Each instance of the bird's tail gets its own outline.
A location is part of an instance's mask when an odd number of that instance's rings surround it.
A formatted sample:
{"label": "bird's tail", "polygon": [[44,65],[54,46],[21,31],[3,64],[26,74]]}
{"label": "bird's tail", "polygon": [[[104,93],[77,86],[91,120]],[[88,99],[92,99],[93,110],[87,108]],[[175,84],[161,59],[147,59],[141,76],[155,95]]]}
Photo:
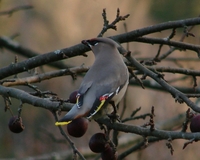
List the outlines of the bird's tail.
{"label": "bird's tail", "polygon": [[55,123],[56,126],[65,125],[66,125],[72,122],[71,120],[69,121],[66,122],[66,121],[61,122],[59,121]]}
{"label": "bird's tail", "polygon": [[70,117],[66,114],[64,117],[55,123],[56,126],[62,125],[66,125],[72,122],[72,120],[73,119],[69,118]]}

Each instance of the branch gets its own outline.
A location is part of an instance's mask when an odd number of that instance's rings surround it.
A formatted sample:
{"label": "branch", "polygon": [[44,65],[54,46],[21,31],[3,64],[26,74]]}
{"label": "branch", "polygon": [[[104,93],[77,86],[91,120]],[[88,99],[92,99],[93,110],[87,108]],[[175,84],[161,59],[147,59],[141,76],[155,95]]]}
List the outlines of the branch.
{"label": "branch", "polygon": [[76,56],[81,55],[87,51],[89,51],[89,48],[84,46],[83,44],[80,44],[67,48],[44,54],[40,55],[30,58],[27,60],[13,64],[11,64],[8,66],[0,69],[0,79],[22,72],[27,71],[31,69],[36,67],[41,66],[48,63],[59,60]]}
{"label": "branch", "polygon": [[46,80],[50,80],[48,79],[55,78],[61,76],[76,74],[80,73],[87,72],[89,68],[87,67],[79,66],[81,67],[75,67],[68,69],[64,69],[56,71],[47,72],[45,73],[32,76],[23,78],[19,78],[9,79],[8,83],[5,79],[5,83],[4,81],[0,81],[3,85],[4,86],[9,87],[7,86],[21,85],[25,85],[31,83],[35,83],[40,82]]}
{"label": "branch", "polygon": [[194,76],[200,76],[200,71],[196,70],[198,71],[194,70],[179,68],[164,67],[159,67],[155,66],[153,67],[146,67],[152,71],[163,72],[177,73],[182,74]]}
{"label": "branch", "polygon": [[[142,148],[145,144],[144,140],[138,142],[137,140],[137,144],[134,146],[133,146],[129,149],[119,155],[118,158],[120,160],[122,160],[130,154],[133,153],[133,152],[138,150]],[[151,138],[147,138],[148,143],[152,143],[160,140],[162,139],[155,137],[149,137]]]}
{"label": "branch", "polygon": [[[152,89],[156,91],[156,90],[158,91],[167,92],[167,90],[161,86],[160,87],[159,83],[155,83],[155,84],[150,81],[150,80],[147,80],[143,81],[143,84],[145,87],[146,88]],[[195,93],[193,92],[197,93],[200,93],[200,88],[195,88],[195,92],[193,88],[185,87],[181,87],[173,86],[173,88],[175,88],[177,90],[181,91],[183,93]],[[130,80],[129,83],[129,85],[136,86],[142,87],[139,85],[141,84],[139,84],[134,80]]]}
{"label": "branch", "polygon": [[106,13],[106,9],[103,9],[103,13],[102,14],[104,22],[104,24],[102,30],[99,34],[98,37],[102,37],[105,32],[109,29],[112,29],[117,30],[117,26],[116,25],[119,21],[123,21],[124,20],[130,16],[130,14],[128,14],[124,16],[120,16],[120,11],[118,7],[117,12],[117,14],[115,19],[110,25],[109,22],[107,19]]}
{"label": "branch", "polygon": [[[0,69],[0,79],[2,79],[15,74],[26,71],[39,66],[63,59],[70,58],[76,56],[84,55],[84,53],[90,50],[90,49],[82,44],[78,44],[71,47],[63,49],[58,50],[37,56],[21,62],[15,63],[17,64],[12,64],[6,67]],[[184,27],[185,26],[196,25],[200,24],[200,18],[192,18],[190,19],[189,19],[174,21],[163,23],[156,25],[140,29],[110,37],[111,38],[120,43],[124,43],[134,41],[136,37],[140,37],[147,34],[153,33],[172,28]],[[0,42],[0,47],[5,47],[1,44]]]}
{"label": "branch", "polygon": [[45,109],[47,109],[53,111],[57,111],[58,109],[59,108],[64,111],[68,111],[72,108],[73,104],[67,103],[63,103],[61,108],[60,104],[61,106],[60,102],[51,101],[51,100],[46,98],[46,99],[36,97],[31,95],[26,92],[19,89],[6,87],[0,85],[0,94],[7,97],[12,97],[18,99],[20,99],[22,103],[27,103],[32,105],[36,107],[41,107]]}
{"label": "branch", "polygon": [[170,85],[163,79],[158,75],[150,70],[146,68],[138,62],[135,58],[129,56],[125,57],[131,62],[131,64],[137,68],[141,71],[146,75],[150,77],[156,81],[157,82],[170,93],[172,94],[176,101],[180,102],[180,103],[184,102],[195,111],[200,113],[200,107],[195,104],[186,96],[181,92]]}
{"label": "branch", "polygon": [[134,40],[134,41],[146,43],[153,44],[163,44],[176,47],[176,49],[185,50],[187,49],[190,50],[197,52],[197,54],[200,54],[200,45],[196,45],[182,42],[178,42],[170,40],[164,39],[166,38],[160,39],[162,38],[155,38],[143,37],[139,37]]}
{"label": "branch", "polygon": [[[118,156],[118,159],[123,159],[127,156],[135,151],[139,150],[140,149],[144,146],[144,139],[143,137],[139,137],[136,135],[132,135],[131,137],[127,137],[126,133],[123,137],[122,135],[121,138],[119,140],[119,144],[118,149],[124,149],[125,151]],[[158,128],[164,130],[171,130],[178,127],[178,126],[182,126],[181,125],[185,119],[185,113],[184,113],[177,115],[170,119],[163,122],[158,122],[160,123],[156,124],[156,128]],[[149,137],[151,138],[147,138],[147,140],[149,144],[154,142],[162,140],[161,138],[153,137]],[[126,150],[125,150],[127,147],[131,147],[130,148]]]}
{"label": "branch", "polygon": [[21,6],[15,7],[11,9],[6,11],[2,11],[0,12],[0,16],[3,15],[7,15],[12,16],[13,13],[21,10],[33,9],[33,6],[31,5],[25,5]]}
{"label": "branch", "polygon": [[187,26],[199,25],[200,23],[200,18],[198,17],[196,18],[192,18],[181,20],[165,22],[160,24],[154,25],[140,29],[139,29],[125,33],[114,36],[111,37],[111,38],[120,43],[124,43],[134,41],[135,39],[135,38],[143,36],[149,34],[157,32],[162,32],[160,31],[176,28],[181,28]]}
{"label": "branch", "polygon": [[129,124],[115,123],[117,122],[112,123],[109,119],[103,118],[99,119],[96,121],[99,123],[105,124],[108,128],[115,130],[121,131],[127,133],[134,133],[140,135],[147,136],[151,136],[156,137],[162,139],[167,139],[171,138],[172,140],[177,139],[186,139],[190,140],[191,139],[200,140],[200,133],[189,133],[174,131],[169,131],[156,129],[152,131],[151,132],[149,128],[146,128],[138,126],[128,125]]}
{"label": "branch", "polygon": [[[185,62],[190,61],[199,62],[199,59],[192,57],[186,57],[188,58],[184,57],[169,57],[165,58],[165,61],[173,61],[171,62],[184,61],[184,62],[187,61]],[[138,61],[143,61],[155,58],[153,57],[140,57],[142,58],[137,58]]]}
{"label": "branch", "polygon": [[[1,36],[0,39],[0,48],[2,47],[14,52],[22,56],[29,58],[37,56],[39,56],[42,54],[37,52],[36,52],[32,50],[22,46],[18,43],[15,41],[14,41],[10,38],[6,36]],[[57,68],[66,68],[70,67],[63,62],[59,61],[60,62],[55,62],[48,64],[49,66]]]}

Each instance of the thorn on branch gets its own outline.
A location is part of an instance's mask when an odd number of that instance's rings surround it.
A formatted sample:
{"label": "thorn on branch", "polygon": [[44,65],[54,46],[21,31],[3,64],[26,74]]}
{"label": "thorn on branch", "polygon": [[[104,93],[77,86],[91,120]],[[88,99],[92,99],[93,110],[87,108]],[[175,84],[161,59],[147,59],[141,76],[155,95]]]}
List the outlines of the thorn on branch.
{"label": "thorn on branch", "polygon": [[190,140],[189,141],[184,143],[183,148],[184,149],[190,144],[191,144],[195,141],[196,142],[198,141],[194,139],[196,138],[194,138]]}

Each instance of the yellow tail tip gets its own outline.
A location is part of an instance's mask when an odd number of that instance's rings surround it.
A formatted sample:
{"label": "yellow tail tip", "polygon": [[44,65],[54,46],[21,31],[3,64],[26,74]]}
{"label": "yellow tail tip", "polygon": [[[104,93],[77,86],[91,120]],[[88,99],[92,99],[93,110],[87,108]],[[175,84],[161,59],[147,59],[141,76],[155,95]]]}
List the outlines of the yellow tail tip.
{"label": "yellow tail tip", "polygon": [[73,121],[69,121],[65,122],[56,122],[55,125],[57,126],[62,125],[66,125],[72,122]]}

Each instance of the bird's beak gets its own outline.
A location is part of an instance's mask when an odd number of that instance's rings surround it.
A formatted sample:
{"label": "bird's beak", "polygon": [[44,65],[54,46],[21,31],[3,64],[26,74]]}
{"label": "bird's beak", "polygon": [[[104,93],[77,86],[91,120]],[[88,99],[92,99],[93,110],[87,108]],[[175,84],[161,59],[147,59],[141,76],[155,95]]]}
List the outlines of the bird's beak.
{"label": "bird's beak", "polygon": [[90,45],[87,40],[82,40],[82,42],[81,43],[89,47],[90,48],[91,48]]}
{"label": "bird's beak", "polygon": [[89,47],[87,40],[82,40],[81,43]]}

